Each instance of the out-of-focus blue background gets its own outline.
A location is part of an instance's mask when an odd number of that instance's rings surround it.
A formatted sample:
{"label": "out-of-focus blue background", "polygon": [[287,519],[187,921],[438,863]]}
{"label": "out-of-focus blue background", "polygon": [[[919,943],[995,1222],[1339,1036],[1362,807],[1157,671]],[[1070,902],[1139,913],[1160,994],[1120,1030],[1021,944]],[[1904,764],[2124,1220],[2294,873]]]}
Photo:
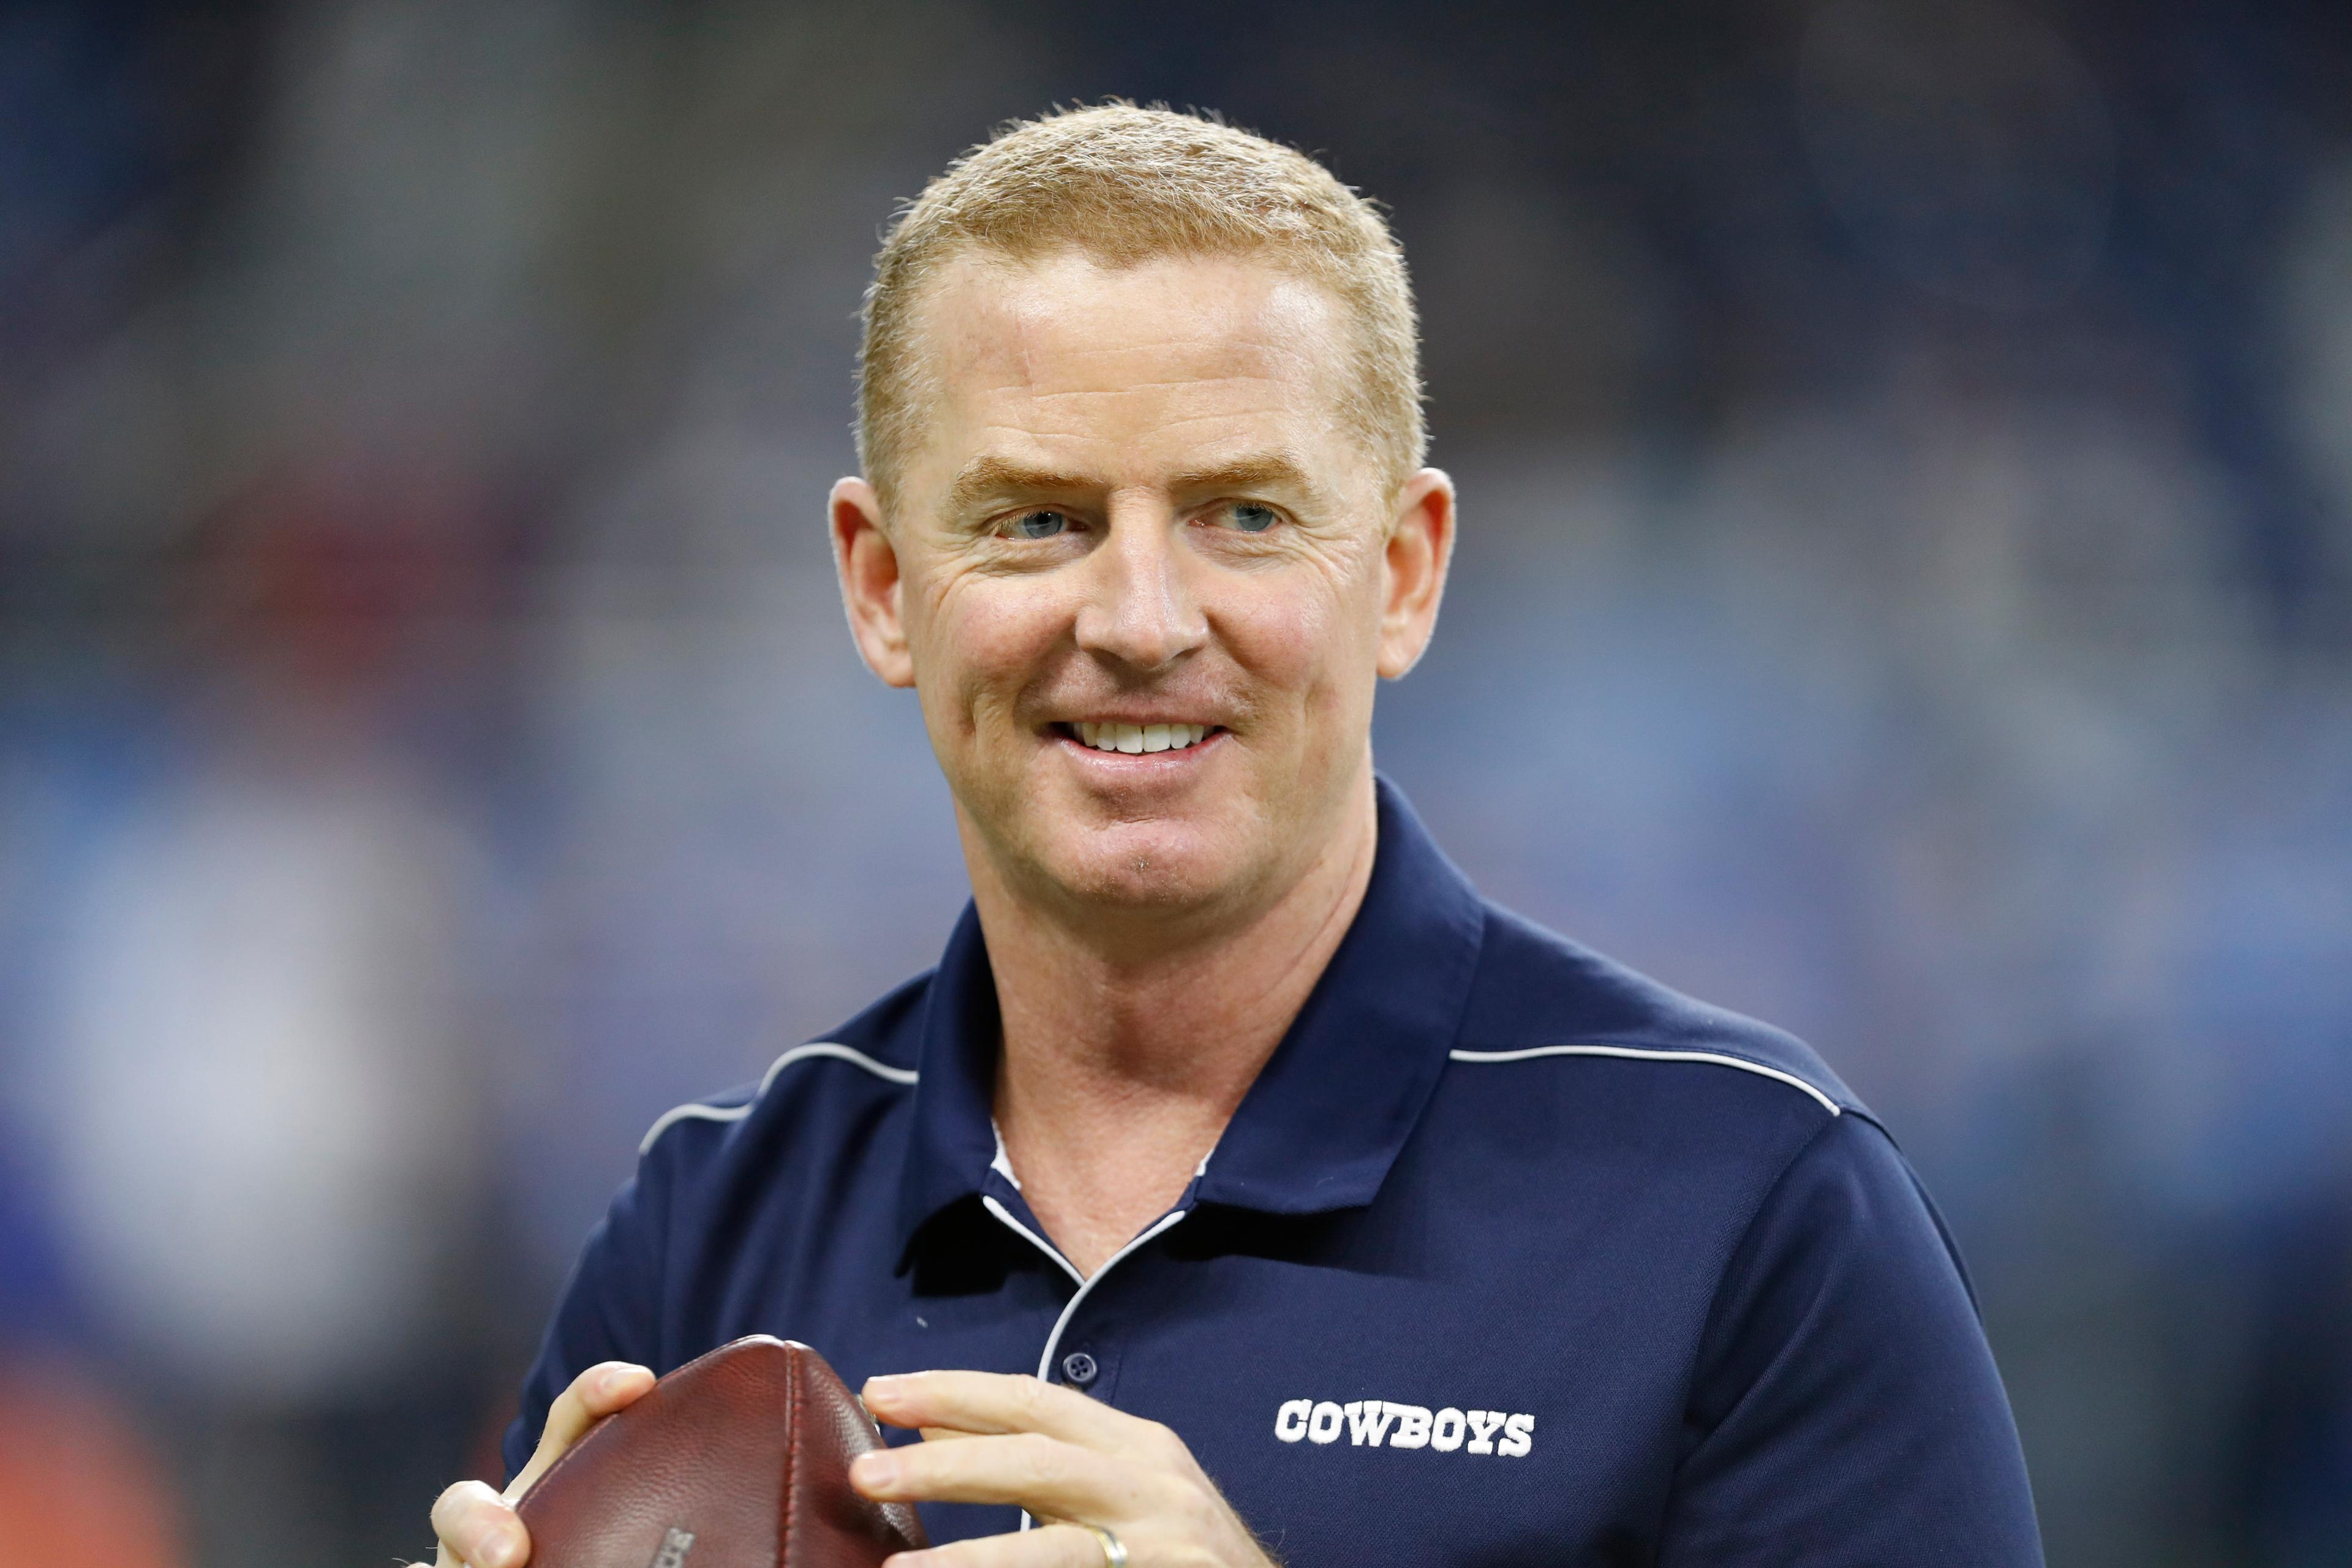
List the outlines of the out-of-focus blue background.
{"label": "out-of-focus blue background", "polygon": [[1435,650],[1380,711],[1379,756],[1488,893],[1683,986],[1804,1033],[1883,1114],[1941,1200],[1973,1266],[2059,1566],[2352,1563],[2352,16],[2338,5],[1909,0],[1561,6],[628,4],[356,0],[255,8],[6,4],[0,32],[0,1555],[117,1568],[352,1565],[421,1550],[438,1485],[478,1467],[565,1265],[657,1111],[757,1070],[930,959],[963,895],[946,802],[909,700],[872,681],[844,636],[821,527],[824,485],[845,469],[855,303],[891,206],[1001,118],[1110,92],[1203,106],[1309,149],[1391,205],[1423,294],[1436,455],[1463,487],[1464,540]]}

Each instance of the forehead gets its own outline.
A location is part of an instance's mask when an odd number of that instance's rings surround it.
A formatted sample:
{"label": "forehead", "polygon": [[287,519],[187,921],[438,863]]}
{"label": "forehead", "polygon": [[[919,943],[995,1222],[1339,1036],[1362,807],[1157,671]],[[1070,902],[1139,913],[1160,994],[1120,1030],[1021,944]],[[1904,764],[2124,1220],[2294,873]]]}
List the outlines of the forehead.
{"label": "forehead", "polygon": [[1326,463],[1360,462],[1337,415],[1346,371],[1341,306],[1323,287],[1262,261],[1221,258],[1164,258],[1113,268],[1070,250],[1033,261],[968,256],[954,260],[927,289],[916,329],[932,395],[931,421],[907,472],[919,487],[983,454],[1097,476],[1106,483],[1149,482],[1152,473],[1277,445]]}

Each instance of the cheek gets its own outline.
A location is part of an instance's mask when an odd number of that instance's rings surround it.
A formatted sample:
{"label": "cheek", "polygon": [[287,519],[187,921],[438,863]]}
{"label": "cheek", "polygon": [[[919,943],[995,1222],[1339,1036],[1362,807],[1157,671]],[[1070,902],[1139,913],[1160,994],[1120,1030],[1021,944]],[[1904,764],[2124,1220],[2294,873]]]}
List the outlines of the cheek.
{"label": "cheek", "polygon": [[961,576],[924,595],[920,624],[912,636],[918,685],[933,722],[961,735],[981,725],[988,714],[1008,712],[1055,647],[1066,617],[1053,595],[1038,593],[1036,584]]}
{"label": "cheek", "polygon": [[1284,704],[1310,726],[1345,719],[1360,709],[1373,682],[1376,622],[1345,584],[1317,583],[1314,593],[1289,591],[1254,595],[1234,607],[1225,636],[1235,658],[1263,687],[1287,698]]}

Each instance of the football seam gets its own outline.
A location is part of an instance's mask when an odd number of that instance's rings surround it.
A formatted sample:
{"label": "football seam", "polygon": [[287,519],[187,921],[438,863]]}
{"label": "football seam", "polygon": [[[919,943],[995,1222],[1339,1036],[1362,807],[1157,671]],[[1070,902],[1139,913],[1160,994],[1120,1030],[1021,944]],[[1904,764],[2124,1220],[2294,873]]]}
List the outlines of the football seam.
{"label": "football seam", "polygon": [[793,1521],[802,1437],[802,1384],[807,1373],[804,1355],[797,1347],[789,1351],[789,1376],[785,1379],[787,1435],[780,1525],[775,1545],[775,1568],[791,1568]]}

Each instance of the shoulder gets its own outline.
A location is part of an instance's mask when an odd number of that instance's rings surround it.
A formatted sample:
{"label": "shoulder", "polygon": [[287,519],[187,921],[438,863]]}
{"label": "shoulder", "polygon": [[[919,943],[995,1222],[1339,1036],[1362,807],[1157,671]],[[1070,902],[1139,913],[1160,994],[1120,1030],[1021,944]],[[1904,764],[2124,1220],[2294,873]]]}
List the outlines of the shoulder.
{"label": "shoulder", "polygon": [[915,1037],[931,975],[928,973],[906,983],[825,1037],[792,1047],[776,1057],[759,1080],[669,1109],[652,1123],[638,1145],[641,1163],[672,1169],[723,1163],[786,1136],[803,1153],[823,1153],[828,1129],[843,1132],[870,1121],[872,1112],[905,1103],[918,1079]]}
{"label": "shoulder", "polygon": [[1811,1047],[1783,1030],[1691,997],[1506,911],[1488,906],[1477,977],[1433,1100],[1427,1148],[1416,1166],[1455,1201],[1508,1215],[1520,1236],[1554,1225],[1588,1257],[1598,1246],[1596,1226],[1621,1239],[1627,1268],[1659,1271],[1678,1257],[1701,1279],[1718,1281],[1760,1215],[1778,1204],[1786,1215],[1780,1240],[1801,1230],[1814,1244],[1888,1247],[1887,1237],[1927,1237],[1926,1247],[1899,1247],[1938,1268],[1951,1268],[1915,1177],[1874,1117]]}
{"label": "shoulder", "polygon": [[1868,1111],[1813,1049],[1786,1031],[1684,994],[1507,911],[1488,904],[1479,968],[1452,1054],[1448,1079],[1467,1089],[1507,1097],[1572,1095],[1586,1110],[1611,1116],[1789,1120],[1800,1130],[1851,1114],[1870,1120]]}

